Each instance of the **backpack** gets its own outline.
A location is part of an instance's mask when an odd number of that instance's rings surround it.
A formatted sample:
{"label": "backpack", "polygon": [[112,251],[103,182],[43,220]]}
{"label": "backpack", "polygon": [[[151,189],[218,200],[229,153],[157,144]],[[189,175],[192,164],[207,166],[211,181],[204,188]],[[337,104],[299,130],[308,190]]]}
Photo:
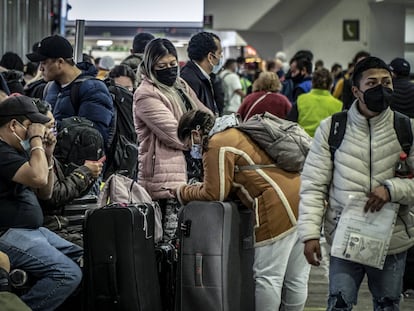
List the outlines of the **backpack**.
{"label": "backpack", "polygon": [[117,203],[125,205],[140,203],[153,205],[155,221],[154,224],[154,241],[157,242],[161,240],[163,235],[161,218],[162,220],[161,210],[158,204],[152,200],[152,198],[144,188],[136,182],[136,180],[120,174],[112,174],[106,181],[103,188],[100,193],[98,200],[98,207],[104,207],[108,205]]}
{"label": "backpack", "polygon": [[[347,110],[336,113],[332,115],[330,131],[328,139],[328,142],[331,155],[331,160],[334,161],[334,156],[336,151],[340,146],[342,142],[346,129],[347,119]],[[408,155],[410,151],[413,141],[413,136],[410,118],[404,114],[394,111],[394,128],[397,135],[398,140],[404,152]]]}
{"label": "backpack", "polygon": [[264,150],[274,161],[276,166],[286,171],[294,172],[298,172],[302,170],[305,160],[310,148],[312,138],[296,123],[279,118],[271,113],[265,112],[266,113],[253,115],[249,120],[238,125],[236,128],[244,132]]}
{"label": "backpack", "polygon": [[71,165],[79,166],[83,165],[85,160],[97,161],[104,156],[104,141],[102,135],[94,126],[93,122],[85,118],[77,116],[73,116],[68,118],[63,119],[60,124],[59,131],[57,135],[57,141],[54,154],[57,159],[66,166],[65,174],[69,174],[72,169]]}
{"label": "backpack", "polygon": [[[132,177],[135,175],[136,165],[138,154],[137,138],[134,126],[132,109],[133,101],[133,94],[125,88],[116,85],[109,79],[104,81],[113,99],[114,113],[114,121],[111,127],[108,142],[106,158],[106,165],[104,175],[104,179],[116,172],[121,172],[125,175]],[[75,83],[72,87],[70,97],[74,107],[79,107],[79,95],[80,83]],[[81,82],[94,77],[85,76],[76,80]]]}
{"label": "backpack", "polygon": [[[97,161],[104,156],[104,141],[101,133],[96,128],[93,122],[83,117],[78,116],[80,104],[79,97],[75,101],[72,95],[74,88],[79,94],[79,89],[82,82],[92,77],[84,76],[74,80],[71,90],[71,103],[74,109],[75,115],[62,120],[59,127],[57,137],[57,142],[54,155],[59,161],[65,165],[65,174],[69,173],[74,167],[71,165],[79,166],[83,165],[85,160]],[[45,86],[44,92],[46,92],[50,84]]]}
{"label": "backpack", "polygon": [[125,88],[116,85],[112,82],[107,82],[109,91],[113,98],[115,119],[112,132],[109,140],[111,141],[107,156],[107,167],[104,175],[106,177],[116,172],[122,171],[127,172],[127,176],[131,177],[135,176],[135,171],[137,167],[138,149],[137,138],[134,125],[133,116],[133,94]]}

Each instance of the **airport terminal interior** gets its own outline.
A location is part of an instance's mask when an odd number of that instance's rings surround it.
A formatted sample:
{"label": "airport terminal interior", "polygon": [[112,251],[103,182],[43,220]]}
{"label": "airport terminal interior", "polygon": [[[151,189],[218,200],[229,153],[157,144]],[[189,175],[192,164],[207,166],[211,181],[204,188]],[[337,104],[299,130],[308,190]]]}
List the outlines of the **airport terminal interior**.
{"label": "airport terminal interior", "polygon": [[[103,68],[108,71],[130,56],[134,36],[140,33],[149,33],[158,38],[165,38],[171,41],[177,51],[178,63],[181,68],[190,60],[188,54],[189,41],[193,36],[202,32],[211,32],[220,38],[223,59],[242,59],[245,72],[257,78],[260,72],[267,71],[267,65],[273,62],[278,63],[278,80],[291,69],[288,64],[298,51],[310,51],[312,55],[312,70],[318,62],[331,73],[336,65],[341,68],[341,77],[354,65],[353,58],[361,50],[383,60],[388,66],[393,59],[400,58],[411,65],[406,75],[414,82],[414,0],[173,0],[0,0],[0,58],[7,52],[15,52],[26,64],[30,61],[25,55],[36,52],[36,47],[43,38],[56,34],[67,39],[73,48],[75,62],[80,62],[85,55],[93,59],[108,60],[110,68]],[[326,311],[329,284],[328,277],[330,247],[323,236],[321,240],[322,258],[320,266],[312,266],[308,284],[308,293],[305,305],[297,309],[279,309],[289,311]],[[373,302],[366,277],[358,294],[358,304],[352,309],[358,311],[373,310]],[[401,293],[400,311],[414,311],[414,281],[412,288]],[[69,303],[59,311],[77,310],[88,311],[84,304],[74,304]],[[198,273],[204,259],[197,251],[191,259]],[[174,311],[163,299],[163,306],[138,310]],[[180,224],[183,236],[190,231],[191,222]],[[195,145],[192,134],[182,148]],[[124,309],[99,308],[95,305],[94,310],[111,310],[124,311]],[[217,311],[239,311],[235,309],[217,307]],[[119,297],[117,293],[110,297],[116,304]],[[176,311],[197,310],[191,307],[181,308]],[[204,281],[195,273],[195,283]],[[0,237],[4,234],[0,224]],[[0,311],[4,311],[0,298]],[[145,217],[143,227],[148,225]],[[173,191],[164,187],[162,191]],[[395,309],[375,309],[380,310],[399,310]],[[110,263],[114,258],[108,256]],[[172,280],[163,279],[166,283]],[[133,311],[127,307],[125,311]]]}

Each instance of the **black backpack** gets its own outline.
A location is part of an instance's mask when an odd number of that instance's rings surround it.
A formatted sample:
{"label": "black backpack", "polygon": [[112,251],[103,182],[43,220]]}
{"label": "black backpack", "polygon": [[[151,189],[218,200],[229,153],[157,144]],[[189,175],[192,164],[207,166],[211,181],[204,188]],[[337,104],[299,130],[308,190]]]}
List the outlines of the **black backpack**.
{"label": "black backpack", "polygon": [[136,175],[138,152],[137,136],[136,135],[133,118],[133,95],[130,91],[123,87],[115,85],[113,81],[107,79],[106,83],[113,99],[115,116],[110,138],[109,140],[111,143],[108,149],[107,159],[107,163],[104,175],[105,179],[114,173],[119,172],[131,178]]}
{"label": "black backpack", "polygon": [[65,174],[70,173],[75,167],[83,165],[85,160],[97,161],[103,157],[104,153],[104,141],[102,135],[94,126],[93,122],[85,118],[77,116],[62,119],[57,137],[57,143],[55,149],[54,155],[61,163],[65,165]]}
{"label": "black backpack", "polygon": [[[111,127],[108,141],[104,179],[117,172],[122,174],[131,178],[136,175],[138,152],[138,148],[136,134],[134,126],[132,106],[133,104],[133,94],[125,88],[117,86],[112,80],[108,79],[104,81],[113,99],[114,113],[114,121]],[[86,80],[96,78],[89,76],[84,76],[74,81],[77,82],[72,86],[70,95],[73,106],[79,108],[79,91],[81,83]]]}
{"label": "black backpack", "polygon": [[76,99],[72,96],[74,92],[79,93],[79,89],[82,82],[92,77],[83,76],[74,81],[71,89],[71,102],[74,109],[75,115],[71,117],[63,119],[60,124],[58,129],[57,142],[54,154],[57,159],[66,166],[65,173],[67,174],[76,167],[84,164],[85,160],[97,161],[103,157],[105,153],[103,137],[94,125],[94,123],[86,118],[78,116],[80,103],[78,94]]}
{"label": "black backpack", "polygon": [[[334,161],[334,155],[336,151],[340,146],[342,142],[346,130],[347,118],[347,110],[336,113],[332,115],[330,131],[328,141],[329,146],[331,155],[331,160]],[[404,114],[394,111],[394,128],[397,135],[398,140],[404,152],[408,155],[410,151],[413,141],[413,136],[410,118]]]}

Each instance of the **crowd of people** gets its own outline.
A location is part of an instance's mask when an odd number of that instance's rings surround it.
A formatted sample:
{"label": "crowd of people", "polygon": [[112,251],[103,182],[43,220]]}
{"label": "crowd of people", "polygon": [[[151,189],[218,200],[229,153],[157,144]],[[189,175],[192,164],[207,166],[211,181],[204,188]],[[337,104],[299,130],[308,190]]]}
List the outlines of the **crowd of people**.
{"label": "crowd of people", "polygon": [[[82,239],[78,236],[73,239],[46,228],[47,217],[58,217],[64,205],[86,193],[105,176],[105,163],[84,159],[84,163],[69,171],[55,156],[56,133],[60,131],[65,118],[77,116],[90,120],[103,138],[105,152],[109,157],[117,112],[106,80],[131,93],[131,114],[138,147],[137,180],[162,209],[163,241],[171,241],[176,235],[179,207],[191,201],[238,200],[255,211],[255,254],[253,267],[255,282],[256,310],[303,310],[307,299],[310,265],[319,266],[321,258],[320,238],[324,237],[332,247],[335,243],[335,232],[342,229],[341,215],[347,211],[351,198],[358,197],[362,203],[358,207],[362,214],[380,213],[389,202],[397,204],[394,230],[383,234],[390,237],[382,268],[375,268],[366,263],[330,256],[328,310],[350,310],[357,302],[358,290],[363,278],[367,274],[375,310],[399,310],[407,251],[414,243],[414,223],[409,209],[414,202],[414,180],[394,176],[394,169],[403,149],[395,125],[395,111],[412,118],[414,114],[414,85],[410,80],[411,65],[403,58],[395,58],[389,64],[365,51],[358,52],[344,72],[340,63],[327,70],[319,60],[314,68],[312,51],[300,50],[288,62],[285,54],[280,52],[261,69],[251,73],[243,58],[225,60],[220,38],[211,32],[201,32],[192,36],[188,44],[188,62],[180,69],[177,51],[170,40],[142,32],[135,36],[130,55],[117,66],[108,56],[96,61],[86,54],[82,63],[74,63],[71,43],[61,36],[49,36],[34,45],[26,64],[16,53],[6,52],[0,61],[0,172],[2,216],[0,220],[0,278],[6,278],[10,267],[24,269],[38,281],[20,297],[23,310],[54,310],[74,292],[81,282]],[[271,164],[275,161],[242,131],[233,127],[218,131],[211,131],[225,115],[237,114],[243,122],[263,112],[297,123],[314,139],[302,172],[290,172]],[[330,140],[339,126],[332,121],[332,116],[344,110],[347,117],[342,140],[333,155]],[[410,167],[414,167],[414,149],[409,147],[406,161]],[[240,171],[236,168],[247,164],[260,168]],[[0,304],[9,299],[17,300],[14,295],[0,296]],[[73,85],[78,83],[76,104],[73,99]]]}

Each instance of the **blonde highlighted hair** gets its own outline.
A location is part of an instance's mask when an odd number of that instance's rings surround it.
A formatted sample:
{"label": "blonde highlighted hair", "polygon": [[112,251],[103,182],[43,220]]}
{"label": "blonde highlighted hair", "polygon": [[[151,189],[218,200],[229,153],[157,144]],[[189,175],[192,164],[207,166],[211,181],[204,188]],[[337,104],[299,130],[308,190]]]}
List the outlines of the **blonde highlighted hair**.
{"label": "blonde highlighted hair", "polygon": [[274,92],[278,92],[282,89],[282,85],[276,73],[272,72],[261,72],[258,78],[254,81],[253,86],[252,88],[253,92],[261,91]]}

